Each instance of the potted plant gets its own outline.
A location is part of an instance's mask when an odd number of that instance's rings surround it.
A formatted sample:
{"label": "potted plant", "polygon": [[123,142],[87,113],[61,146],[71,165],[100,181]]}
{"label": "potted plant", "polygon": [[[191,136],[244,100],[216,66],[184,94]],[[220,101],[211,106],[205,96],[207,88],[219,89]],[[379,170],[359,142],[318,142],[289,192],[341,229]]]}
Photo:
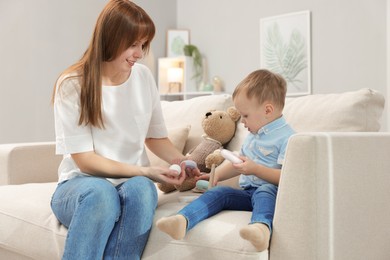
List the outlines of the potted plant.
{"label": "potted plant", "polygon": [[188,56],[193,58],[193,62],[194,72],[195,73],[193,77],[195,80],[198,86],[199,86],[202,80],[203,76],[203,61],[202,56],[198,49],[195,45],[187,44],[189,45],[185,45],[183,49],[185,57],[186,56]]}

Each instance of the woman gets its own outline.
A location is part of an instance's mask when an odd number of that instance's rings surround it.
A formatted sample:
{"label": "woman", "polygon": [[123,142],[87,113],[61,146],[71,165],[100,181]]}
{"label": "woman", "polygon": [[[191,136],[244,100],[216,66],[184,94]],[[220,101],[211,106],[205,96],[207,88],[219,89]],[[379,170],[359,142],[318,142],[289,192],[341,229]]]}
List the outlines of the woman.
{"label": "woman", "polygon": [[184,157],[173,145],[167,137],[167,132],[162,115],[158,92],[153,78],[150,72],[145,66],[136,63],[148,50],[155,33],[154,23],[145,11],[135,4],[127,0],[110,0],[99,16],[89,46],[81,59],[62,73],[57,81],[53,94],[56,136],[56,153],[65,155],[59,169],[59,183],[53,196],[51,204],[53,212],[61,223],[68,228],[68,234],[62,259],[140,259],[150,231],[157,202],[157,194],[153,181],[181,184],[185,178],[184,167],[180,176],[175,175],[174,171],[159,167],[148,167],[149,162],[145,152],[145,144],[155,154],[166,161],[171,163],[183,161]]}

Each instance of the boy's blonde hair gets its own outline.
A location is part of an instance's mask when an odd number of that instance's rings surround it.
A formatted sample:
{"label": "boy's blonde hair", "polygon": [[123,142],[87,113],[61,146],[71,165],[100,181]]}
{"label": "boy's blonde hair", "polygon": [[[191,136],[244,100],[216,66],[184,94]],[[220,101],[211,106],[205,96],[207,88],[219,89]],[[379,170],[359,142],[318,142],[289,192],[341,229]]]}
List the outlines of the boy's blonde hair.
{"label": "boy's blonde hair", "polygon": [[240,82],[235,89],[232,95],[233,99],[242,92],[245,93],[248,99],[255,98],[257,99],[259,104],[262,104],[266,101],[272,102],[274,106],[278,107],[282,110],[284,108],[285,100],[287,89],[287,85],[285,79],[281,75],[277,74],[265,69],[261,69],[255,71],[251,73]]}

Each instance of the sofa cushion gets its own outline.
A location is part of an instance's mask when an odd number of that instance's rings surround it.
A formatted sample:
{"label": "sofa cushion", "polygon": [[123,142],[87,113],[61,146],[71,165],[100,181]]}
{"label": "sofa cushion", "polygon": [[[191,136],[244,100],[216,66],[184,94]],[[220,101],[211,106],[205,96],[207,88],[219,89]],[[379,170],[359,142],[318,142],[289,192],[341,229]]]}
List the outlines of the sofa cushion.
{"label": "sofa cushion", "polygon": [[56,187],[56,182],[51,183],[35,183],[29,184],[0,186],[0,221],[1,225],[0,240],[0,247],[16,253],[36,259],[59,259],[62,254],[63,247],[66,236],[66,228],[60,224],[50,209],[50,203],[51,197]]}
{"label": "sofa cushion", "polygon": [[249,133],[249,132],[244,126],[241,122],[238,122],[234,138],[231,140],[227,146],[227,149],[233,151],[239,152],[244,141],[244,140]]}
{"label": "sofa cushion", "polygon": [[[191,125],[187,125],[187,126],[171,128],[168,128],[168,136],[171,141],[177,149],[181,152],[183,152],[184,147],[186,143],[191,127]],[[169,164],[155,155],[147,148],[146,147],[146,151],[151,165],[156,166],[169,166]]]}
{"label": "sofa cushion", "polygon": [[[360,89],[362,90],[333,94],[317,94],[300,97],[286,98],[286,102],[283,114],[288,122],[296,132],[364,132],[378,131],[381,126],[381,116],[384,108],[385,100],[382,94],[372,89]],[[248,134],[247,129],[239,122],[234,137],[229,143],[227,149],[234,151],[239,151],[242,143]]]}
{"label": "sofa cushion", "polygon": [[[153,225],[142,259],[150,260],[169,259],[203,259],[207,260],[220,259],[234,259],[257,260],[268,259],[268,251],[256,252],[255,248],[247,241],[242,239],[239,235],[239,229],[245,226],[250,222],[251,212],[247,211],[230,211],[226,210],[221,212],[214,216],[199,223],[194,229],[190,230],[183,240],[173,240],[166,234],[160,231]],[[156,212],[155,221],[161,217],[173,214],[186,205],[186,203],[177,200],[160,206]]]}
{"label": "sofa cushion", "polygon": [[383,95],[376,91],[369,89],[362,89],[357,91],[327,94],[319,94],[293,98],[287,98],[284,112],[287,122],[298,132],[353,132],[378,131],[380,128],[380,120],[384,107],[385,102]]}
{"label": "sofa cushion", "polygon": [[[0,186],[0,221],[1,225],[0,240],[0,252],[5,249],[18,255],[34,259],[60,259],[62,254],[67,233],[67,229],[59,223],[50,208],[50,201],[57,184],[53,183],[36,183],[17,185]],[[201,259],[224,259],[220,256],[236,256],[232,259],[268,259],[266,252],[260,253],[256,252],[250,243],[239,238],[238,229],[248,223],[250,219],[251,212],[225,211],[199,224],[199,227],[190,232],[184,241],[173,241],[165,234],[153,228],[144,254],[142,259],[174,259],[178,251],[183,255],[189,256],[194,259],[203,254],[207,249],[208,255]],[[172,214],[185,205],[182,201],[182,197],[195,197],[201,194],[189,192],[173,192],[166,195],[159,191],[159,203],[154,220]]]}
{"label": "sofa cushion", "polygon": [[[6,185],[0,186],[0,221],[1,225],[0,236],[0,247],[16,254],[14,255],[26,256],[35,259],[60,259],[62,254],[63,249],[67,233],[67,229],[61,225],[53,213],[50,207],[50,201],[57,185],[56,181],[51,183],[35,183],[16,185]],[[158,206],[174,201],[178,201],[178,196],[191,195],[200,195],[190,192],[184,193],[174,192],[165,194],[157,189],[159,199]],[[0,260],[2,253],[0,249]]]}
{"label": "sofa cushion", "polygon": [[202,119],[206,113],[211,110],[226,110],[228,107],[233,106],[231,95],[225,94],[218,95],[213,95],[203,96],[181,101],[161,101],[162,109],[166,124],[168,128],[191,125],[191,129],[183,152],[186,153],[200,143],[202,137],[203,131],[201,124]]}

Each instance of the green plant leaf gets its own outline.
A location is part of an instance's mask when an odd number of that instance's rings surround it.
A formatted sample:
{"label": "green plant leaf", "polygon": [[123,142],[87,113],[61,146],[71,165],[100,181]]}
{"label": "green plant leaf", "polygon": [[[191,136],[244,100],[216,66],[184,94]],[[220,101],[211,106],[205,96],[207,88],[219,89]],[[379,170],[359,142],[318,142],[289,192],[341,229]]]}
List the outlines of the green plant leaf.
{"label": "green plant leaf", "polygon": [[201,82],[203,75],[203,67],[202,56],[198,49],[195,45],[193,45],[187,44],[189,45],[184,45],[183,49],[184,55],[188,56],[193,57],[193,62],[195,73],[193,77],[194,79],[195,77],[196,82],[199,83]]}

